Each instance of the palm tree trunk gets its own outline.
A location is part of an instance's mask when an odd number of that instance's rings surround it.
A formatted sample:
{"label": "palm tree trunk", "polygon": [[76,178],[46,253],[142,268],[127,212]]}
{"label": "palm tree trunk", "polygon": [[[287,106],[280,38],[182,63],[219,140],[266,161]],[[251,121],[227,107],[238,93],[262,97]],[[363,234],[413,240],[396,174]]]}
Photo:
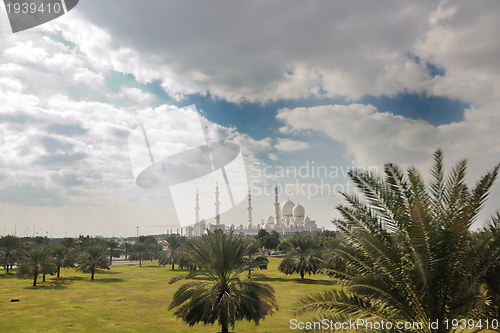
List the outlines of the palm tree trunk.
{"label": "palm tree trunk", "polygon": [[34,275],[33,286],[36,286],[37,280],[37,275],[39,275],[35,273]]}
{"label": "palm tree trunk", "polygon": [[125,255],[125,260],[127,260],[128,252],[127,248],[124,250],[126,250]]}
{"label": "palm tree trunk", "polygon": [[174,263],[172,263],[172,270],[176,270],[174,268]]}
{"label": "palm tree trunk", "polygon": [[302,269],[300,272],[301,279],[303,280],[304,278],[304,272]]}
{"label": "palm tree trunk", "polygon": [[45,273],[43,273],[42,277],[43,275],[43,282],[46,282],[45,277]]}
{"label": "palm tree trunk", "polygon": [[60,275],[60,266],[58,266],[57,269],[57,276],[59,279]]}
{"label": "palm tree trunk", "polygon": [[110,261],[109,265],[112,265],[112,253],[110,253]]}
{"label": "palm tree trunk", "polygon": [[7,262],[6,271],[7,274],[9,274],[9,270],[10,260],[10,256]]}
{"label": "palm tree trunk", "polygon": [[93,267],[91,270],[91,280],[95,279],[94,278],[94,274],[95,270]]}
{"label": "palm tree trunk", "polygon": [[142,263],[141,259],[143,259],[141,257],[143,256],[139,255],[139,259],[140,265],[141,268],[141,263]]}

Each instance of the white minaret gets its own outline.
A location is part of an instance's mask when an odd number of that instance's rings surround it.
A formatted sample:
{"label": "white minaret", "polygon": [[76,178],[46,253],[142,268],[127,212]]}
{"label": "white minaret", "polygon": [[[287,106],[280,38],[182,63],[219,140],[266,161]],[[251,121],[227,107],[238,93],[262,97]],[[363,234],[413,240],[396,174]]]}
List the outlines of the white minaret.
{"label": "white minaret", "polygon": [[216,190],[215,194],[216,196],[215,209],[216,207],[215,214],[215,223],[216,225],[220,225],[220,219],[219,208],[220,204],[219,199],[219,190],[218,181],[216,184]]}
{"label": "white minaret", "polygon": [[251,203],[252,199],[251,198],[251,194],[249,190],[248,199],[248,229],[252,229],[252,210]]}
{"label": "white minaret", "polygon": [[200,211],[199,202],[199,195],[198,190],[197,188],[196,197],[196,205],[195,210],[196,212],[195,223],[198,223],[199,221],[199,209]]}
{"label": "white minaret", "polygon": [[278,198],[278,190],[277,183],[275,183],[275,204],[274,202],[275,210],[275,222],[278,226],[280,223],[280,212]]}

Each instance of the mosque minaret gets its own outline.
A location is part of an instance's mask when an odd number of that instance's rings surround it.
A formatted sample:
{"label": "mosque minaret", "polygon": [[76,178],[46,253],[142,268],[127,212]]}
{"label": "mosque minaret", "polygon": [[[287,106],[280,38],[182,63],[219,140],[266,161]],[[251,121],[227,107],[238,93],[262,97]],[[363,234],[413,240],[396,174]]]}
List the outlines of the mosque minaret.
{"label": "mosque minaret", "polygon": [[278,187],[275,183],[274,217],[270,214],[264,222],[263,218],[260,223],[254,226],[252,220],[252,199],[250,190],[248,194],[248,216],[247,227],[242,224],[236,227],[232,224],[228,227],[221,223],[220,218],[219,186],[216,182],[215,193],[215,224],[206,224],[204,219],[199,220],[200,207],[199,206],[199,194],[197,190],[195,201],[196,204],[195,209],[196,213],[194,226],[190,227],[186,227],[186,236],[200,236],[206,233],[206,230],[214,231],[220,229],[226,232],[232,230],[236,233],[251,235],[256,235],[260,229],[264,229],[269,232],[274,230],[282,234],[287,234],[306,231],[310,232],[323,230],[322,228],[318,228],[315,221],[311,220],[305,213],[305,208],[299,203],[295,204],[288,198],[280,207]]}

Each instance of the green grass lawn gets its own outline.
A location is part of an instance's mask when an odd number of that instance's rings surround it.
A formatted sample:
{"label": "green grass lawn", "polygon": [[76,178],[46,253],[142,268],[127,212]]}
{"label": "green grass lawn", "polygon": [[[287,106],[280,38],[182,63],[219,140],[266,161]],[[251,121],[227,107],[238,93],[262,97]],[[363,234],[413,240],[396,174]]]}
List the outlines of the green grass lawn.
{"label": "green grass lawn", "polygon": [[[68,269],[61,270],[61,279],[48,275],[44,284],[40,276],[36,287],[32,287],[32,278],[18,278],[13,275],[7,275],[4,270],[0,270],[0,332],[218,332],[221,327],[199,325],[190,327],[174,316],[173,311],[168,310],[173,294],[185,281],[169,285],[168,281],[180,271],[171,271],[169,264],[165,267],[145,262],[141,268],[137,265],[112,265],[110,271],[97,273],[94,281],[90,280],[90,275]],[[302,320],[313,318],[313,314],[294,316],[292,306],[301,297],[311,293],[338,287],[323,275],[317,275],[301,281],[299,276],[287,276],[279,272],[277,268],[281,259],[271,257],[269,270],[257,272],[252,279],[270,284],[274,287],[280,310],[272,316],[268,317],[257,326],[252,323],[238,322],[233,332],[294,332],[290,328],[290,319],[295,318]],[[10,302],[11,299],[20,299],[20,302]]]}

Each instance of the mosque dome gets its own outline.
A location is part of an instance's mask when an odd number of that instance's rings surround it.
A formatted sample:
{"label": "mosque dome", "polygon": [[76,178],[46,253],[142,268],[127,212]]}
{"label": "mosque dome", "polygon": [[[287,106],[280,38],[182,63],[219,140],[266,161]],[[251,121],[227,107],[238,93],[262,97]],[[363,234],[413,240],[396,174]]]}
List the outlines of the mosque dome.
{"label": "mosque dome", "polygon": [[281,216],[283,216],[292,215],[292,211],[295,205],[293,202],[288,199],[282,204],[281,209]]}
{"label": "mosque dome", "polygon": [[304,222],[307,222],[305,223],[310,222],[310,219],[307,215],[304,220]]}
{"label": "mosque dome", "polygon": [[269,215],[266,220],[266,224],[274,224],[274,222],[275,222],[273,217],[270,215]]}
{"label": "mosque dome", "polygon": [[305,214],[305,210],[303,206],[298,203],[298,204],[293,207],[293,216],[296,217],[303,217]]}

